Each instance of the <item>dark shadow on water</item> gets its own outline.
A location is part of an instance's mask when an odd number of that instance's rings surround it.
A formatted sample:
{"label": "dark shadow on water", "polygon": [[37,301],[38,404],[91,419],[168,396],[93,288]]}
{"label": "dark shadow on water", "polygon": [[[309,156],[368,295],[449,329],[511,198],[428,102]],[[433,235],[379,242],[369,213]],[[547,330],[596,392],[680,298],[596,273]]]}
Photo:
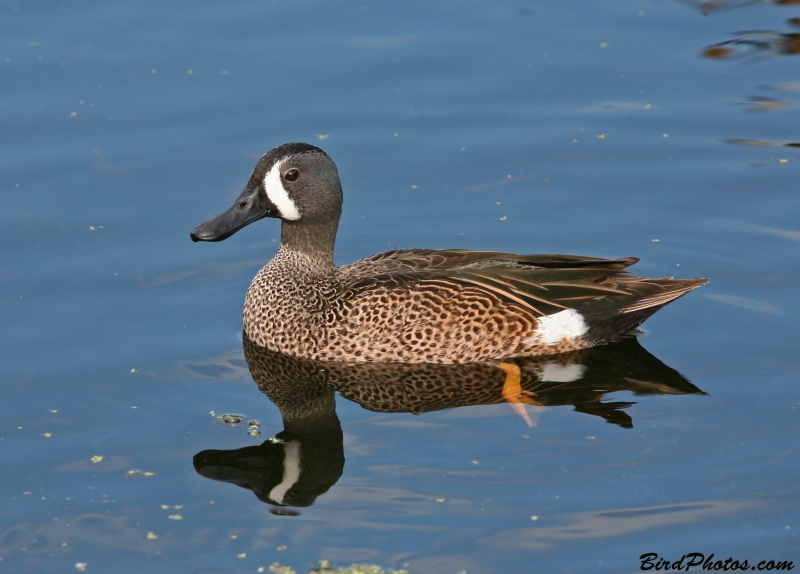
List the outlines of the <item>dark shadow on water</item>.
{"label": "dark shadow on water", "polygon": [[[244,353],[252,375],[259,389],[280,409],[285,429],[275,437],[260,445],[231,450],[205,450],[195,455],[193,462],[196,471],[206,478],[234,484],[252,491],[263,502],[277,506],[275,514],[297,514],[286,508],[309,506],[339,480],[344,468],[343,436],[340,422],[335,411],[335,392],[373,412],[418,414],[464,406],[490,405],[505,402],[502,393],[507,374],[491,364],[459,364],[341,363],[319,362],[282,355],[254,345],[244,336]],[[634,336],[615,343],[566,354],[512,360],[521,371],[521,387],[534,406],[572,405],[575,411],[597,416],[623,428],[633,428],[633,420],[624,410],[634,402],[601,402],[606,394],[627,390],[639,396],[656,395],[705,394],[684,377],[645,350]]]}

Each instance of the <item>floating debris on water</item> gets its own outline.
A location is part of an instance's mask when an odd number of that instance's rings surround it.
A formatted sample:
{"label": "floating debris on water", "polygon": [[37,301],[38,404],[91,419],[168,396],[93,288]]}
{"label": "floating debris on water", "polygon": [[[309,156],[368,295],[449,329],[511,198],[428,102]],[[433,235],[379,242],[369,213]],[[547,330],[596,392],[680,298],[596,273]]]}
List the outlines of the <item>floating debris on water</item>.
{"label": "floating debris on water", "polygon": [[287,508],[274,508],[269,511],[274,515],[279,516],[299,516],[301,512]]}
{"label": "floating debris on water", "polygon": [[127,472],[127,476],[138,477],[145,477],[154,476],[155,473],[150,471],[142,471],[138,469],[132,469]]}
{"label": "floating debris on water", "polygon": [[104,457],[100,455],[94,455],[96,456],[92,456],[89,460],[93,463],[95,464],[99,463],[104,460]]}
{"label": "floating debris on water", "polygon": [[[329,561],[325,560],[319,560],[319,568],[309,571],[309,574],[409,574],[409,571],[405,569],[398,570],[388,569],[385,570],[379,566],[366,564],[353,564],[347,567],[332,567]],[[279,570],[272,570],[280,574],[288,574],[290,570],[281,571]]]}
{"label": "floating debris on water", "polygon": [[248,427],[249,429],[247,434],[254,437],[261,435],[260,426],[260,422],[256,420],[248,421]]}
{"label": "floating debris on water", "polygon": [[158,535],[157,535],[153,532],[151,531],[147,533],[146,538],[148,540],[156,540],[158,539]]}
{"label": "floating debris on water", "polygon": [[231,414],[225,414],[216,418],[226,425],[235,426],[242,422],[244,417],[239,415]]}

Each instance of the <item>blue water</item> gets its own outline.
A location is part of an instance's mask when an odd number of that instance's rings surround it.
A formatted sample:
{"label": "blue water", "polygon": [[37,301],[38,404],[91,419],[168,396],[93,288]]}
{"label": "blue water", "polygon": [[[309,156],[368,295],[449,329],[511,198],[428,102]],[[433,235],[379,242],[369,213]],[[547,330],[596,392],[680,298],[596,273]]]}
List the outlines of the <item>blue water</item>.
{"label": "blue water", "polygon": [[[755,30],[791,34],[798,8],[741,1],[704,14],[690,2],[604,1],[497,3],[250,2],[166,4],[137,0],[126,3],[4,2],[0,8],[1,145],[0,150],[0,310],[2,333],[0,570],[11,572],[256,572],[278,561],[305,573],[324,558],[339,566],[360,562],[419,573],[634,572],[647,551],[674,560],[693,551],[741,560],[799,560],[800,374],[797,285],[800,280],[799,151],[800,91],[796,59],[780,42],[751,50],[745,42],[723,57],[708,57],[708,48]],[[198,475],[191,462],[199,451],[256,446],[284,430],[279,410],[253,384],[241,348],[241,305],[251,278],[277,248],[278,222],[259,222],[220,244],[192,244],[188,232],[233,201],[261,153],[288,140],[318,144],[338,163],[346,201],[335,253],[339,265],[394,247],[444,247],[643,258],[634,270],[643,276],[709,277],[712,281],[645,322],[641,346],[708,394],[641,395],[625,389],[605,394],[601,401],[629,403],[630,429],[578,411],[568,403],[536,410],[532,429],[505,404],[470,406],[421,414],[372,412],[338,396],[345,464],[339,479],[296,516],[277,516],[249,491]],[[241,414],[243,424],[228,427],[209,412]],[[260,421],[261,436],[248,436],[246,422]]]}

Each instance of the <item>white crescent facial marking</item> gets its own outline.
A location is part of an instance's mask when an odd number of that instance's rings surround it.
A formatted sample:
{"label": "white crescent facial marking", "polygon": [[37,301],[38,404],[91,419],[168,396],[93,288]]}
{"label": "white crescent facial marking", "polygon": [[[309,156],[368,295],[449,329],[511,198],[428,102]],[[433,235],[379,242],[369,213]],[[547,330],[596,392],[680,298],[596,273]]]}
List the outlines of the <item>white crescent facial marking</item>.
{"label": "white crescent facial marking", "polygon": [[284,444],[285,455],[284,462],[284,472],[282,482],[273,488],[269,494],[269,498],[273,501],[279,504],[283,504],[284,497],[290,488],[297,483],[300,477],[301,471],[300,441],[294,440]]}
{"label": "white crescent facial marking", "polygon": [[286,190],[283,186],[281,176],[282,170],[282,166],[285,160],[279,160],[274,165],[266,175],[264,179],[265,190],[268,198],[278,209],[280,218],[293,221],[300,219],[300,214],[296,204],[289,196]]}
{"label": "white crescent facial marking", "polygon": [[541,378],[541,382],[573,382],[582,378],[586,369],[585,365],[580,364],[560,365],[554,362],[547,362],[544,366]]}
{"label": "white crescent facial marking", "polygon": [[540,335],[540,341],[547,345],[553,345],[566,338],[573,339],[578,338],[587,332],[588,327],[582,315],[573,309],[566,309],[566,310],[547,316],[539,318],[539,328],[536,332]]}

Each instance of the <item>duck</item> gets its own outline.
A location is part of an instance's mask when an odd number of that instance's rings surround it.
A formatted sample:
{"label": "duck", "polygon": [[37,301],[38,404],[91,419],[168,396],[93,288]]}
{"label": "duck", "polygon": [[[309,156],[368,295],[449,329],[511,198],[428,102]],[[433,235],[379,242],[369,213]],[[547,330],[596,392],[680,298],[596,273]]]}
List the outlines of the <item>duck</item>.
{"label": "duck", "polygon": [[243,315],[245,336],[256,345],[275,352],[314,361],[428,363],[492,363],[507,374],[504,396],[516,403],[524,393],[519,386],[520,372],[511,359],[565,353],[616,341],[635,331],[648,317],[672,301],[709,282],[705,279],[642,278],[630,274],[626,269],[640,260],[632,256],[614,259],[570,255],[510,253],[456,249],[400,249],[376,254],[343,266],[334,265],[333,251],[343,204],[342,186],[335,162],[320,148],[306,143],[287,143],[273,148],[259,159],[243,191],[228,209],[197,226],[190,234],[193,241],[215,242],[226,239],[244,227],[264,218],[281,219],[281,242],[276,254],[255,276],[246,294]]}

